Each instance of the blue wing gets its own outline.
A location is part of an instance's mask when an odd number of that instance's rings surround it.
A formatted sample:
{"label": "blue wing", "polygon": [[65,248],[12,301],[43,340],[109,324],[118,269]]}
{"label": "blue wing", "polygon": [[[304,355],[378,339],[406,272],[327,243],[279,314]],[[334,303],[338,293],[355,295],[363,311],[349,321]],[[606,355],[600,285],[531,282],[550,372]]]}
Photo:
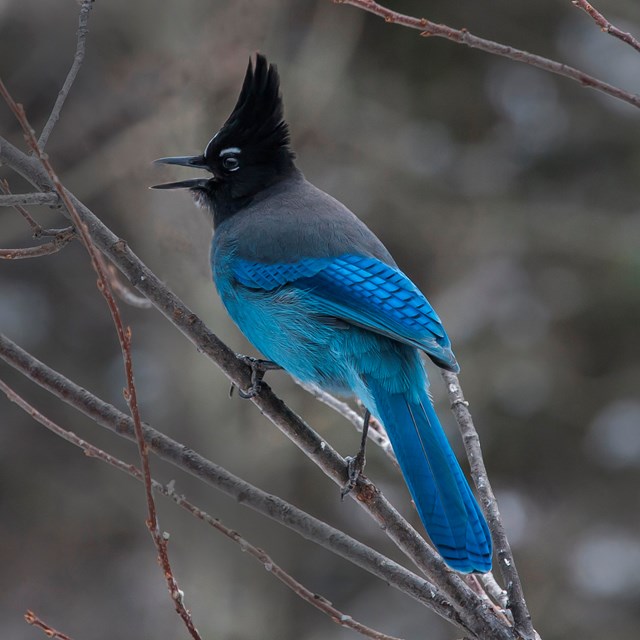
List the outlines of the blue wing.
{"label": "blue wing", "polygon": [[293,286],[316,298],[322,313],[370,330],[423,350],[438,364],[444,368],[456,372],[460,370],[450,347],[450,342],[439,318],[427,300],[414,284],[401,271],[374,258],[354,255],[345,255],[335,258],[307,258],[294,263],[267,264],[239,259],[233,261],[233,271],[236,280],[245,287],[270,291],[286,285]]}

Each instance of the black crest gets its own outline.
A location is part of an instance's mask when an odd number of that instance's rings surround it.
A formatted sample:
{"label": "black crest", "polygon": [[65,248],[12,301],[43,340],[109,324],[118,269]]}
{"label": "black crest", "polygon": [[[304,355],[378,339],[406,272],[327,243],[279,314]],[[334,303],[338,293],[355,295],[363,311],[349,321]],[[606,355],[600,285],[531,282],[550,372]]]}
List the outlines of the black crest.
{"label": "black crest", "polygon": [[205,153],[206,158],[215,149],[219,149],[227,145],[242,148],[252,148],[263,156],[284,155],[289,159],[295,157],[289,146],[290,135],[288,126],[284,119],[283,104],[280,92],[280,81],[276,66],[267,62],[265,56],[257,53],[254,66],[250,59],[239,98],[231,114],[220,130],[209,144]]}

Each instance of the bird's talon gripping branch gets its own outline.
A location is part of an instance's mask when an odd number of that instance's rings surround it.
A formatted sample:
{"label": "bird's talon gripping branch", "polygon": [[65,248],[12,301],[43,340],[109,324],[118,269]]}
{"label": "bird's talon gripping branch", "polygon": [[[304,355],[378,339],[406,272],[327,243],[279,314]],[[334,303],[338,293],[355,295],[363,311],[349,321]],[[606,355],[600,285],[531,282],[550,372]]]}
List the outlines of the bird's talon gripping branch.
{"label": "bird's talon gripping branch", "polygon": [[[260,393],[263,378],[267,371],[281,369],[281,367],[272,361],[259,359],[241,354],[236,354],[237,358],[246,364],[251,368],[251,386],[246,390],[238,389],[238,395],[244,399],[250,399],[256,396]],[[232,396],[235,385],[232,384],[230,391],[230,397]]]}
{"label": "bird's talon gripping branch", "polygon": [[358,480],[362,474],[366,461],[362,451],[361,451],[355,456],[347,456],[345,460],[347,464],[347,469],[348,479],[341,489],[340,495],[342,500],[354,489]]}
{"label": "bird's talon gripping branch", "polygon": [[366,461],[366,457],[365,453],[367,436],[371,414],[368,410],[365,410],[360,448],[356,456],[346,456],[348,480],[341,490],[341,499],[344,499],[355,487],[358,479],[362,474]]}

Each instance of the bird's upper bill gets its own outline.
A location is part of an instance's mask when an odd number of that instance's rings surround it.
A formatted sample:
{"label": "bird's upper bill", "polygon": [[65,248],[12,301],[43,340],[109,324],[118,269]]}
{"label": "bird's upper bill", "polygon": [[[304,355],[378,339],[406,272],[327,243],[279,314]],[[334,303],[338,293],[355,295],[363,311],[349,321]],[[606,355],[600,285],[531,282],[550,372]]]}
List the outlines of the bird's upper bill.
{"label": "bird's upper bill", "polygon": [[[177,156],[160,158],[154,161],[154,164],[167,164],[183,166],[209,170],[204,155],[197,156]],[[154,185],[151,189],[179,189],[203,187],[208,183],[209,178],[198,178]]]}
{"label": "bird's upper bill", "polygon": [[159,158],[155,163],[177,165],[203,169],[211,173],[213,177],[187,180],[157,185],[151,188],[160,189],[202,188],[224,182],[254,182],[263,186],[265,173],[281,173],[282,169],[292,166],[293,154],[289,146],[289,130],[283,116],[283,109],[278,72],[274,64],[269,64],[263,55],[257,53],[255,64],[250,60],[239,97],[232,112],[224,124],[208,143],[203,154],[198,156],[182,156]]}

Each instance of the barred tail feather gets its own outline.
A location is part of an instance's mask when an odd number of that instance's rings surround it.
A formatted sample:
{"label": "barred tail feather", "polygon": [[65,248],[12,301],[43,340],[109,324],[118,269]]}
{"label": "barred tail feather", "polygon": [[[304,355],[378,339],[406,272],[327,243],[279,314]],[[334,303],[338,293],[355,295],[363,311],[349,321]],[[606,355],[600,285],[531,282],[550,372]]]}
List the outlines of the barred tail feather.
{"label": "barred tail feather", "polygon": [[479,572],[484,573],[491,569],[492,544],[486,521],[452,450],[425,389],[421,392],[417,401],[406,393],[391,394],[374,381],[369,380],[369,388],[375,401],[378,415],[385,427],[402,471],[422,521],[432,541],[447,564],[452,568],[463,573]]}

